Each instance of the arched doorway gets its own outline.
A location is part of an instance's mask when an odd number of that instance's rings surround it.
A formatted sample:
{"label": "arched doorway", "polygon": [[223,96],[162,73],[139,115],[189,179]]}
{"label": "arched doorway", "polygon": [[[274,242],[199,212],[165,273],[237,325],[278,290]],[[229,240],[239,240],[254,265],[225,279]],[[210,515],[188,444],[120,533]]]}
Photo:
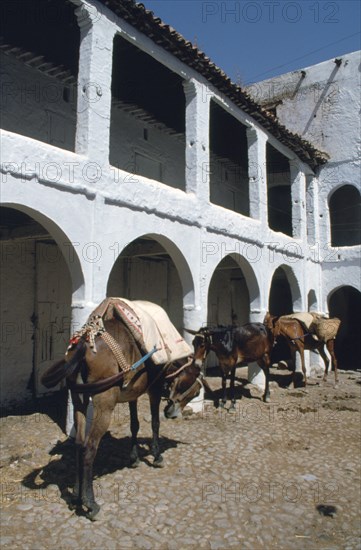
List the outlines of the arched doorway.
{"label": "arched doorway", "polygon": [[328,303],[330,317],[337,317],[341,320],[341,324],[339,332],[335,342],[335,352],[341,369],[354,369],[359,368],[359,359],[361,351],[361,323],[360,319],[361,303],[361,292],[350,286],[344,286],[333,292],[329,298],[329,305]]}
{"label": "arched doorway", "polygon": [[249,322],[250,310],[250,297],[245,276],[241,268],[232,256],[228,255],[218,264],[212,276],[209,288],[208,297],[208,317],[207,322],[211,325],[232,325],[230,324],[240,325]]}
{"label": "arched doorway", "polygon": [[[2,332],[1,361],[4,366],[1,370],[1,402],[6,409],[41,396],[49,392],[40,382],[40,378],[45,369],[63,356],[69,340],[71,321],[71,306],[72,294],[78,283],[74,281],[80,273],[78,268],[72,273],[50,227],[54,222],[44,225],[31,216],[31,211],[19,206],[19,208],[0,207],[1,282],[1,310]],[[71,256],[73,262],[78,263],[71,249],[63,246]],[[64,233],[57,227],[59,234],[63,235],[62,245],[71,244],[69,240],[65,243]]]}
{"label": "arched doorway", "polygon": [[312,288],[308,293],[308,298],[307,302],[308,304],[308,311],[318,311],[317,303],[317,299],[315,291]]}
{"label": "arched doorway", "polygon": [[329,202],[330,221],[331,231],[331,246],[335,247],[352,246],[361,244],[361,195],[357,188],[351,185],[344,185],[336,190],[331,196]]}
{"label": "arched doorway", "polygon": [[156,235],[145,235],[135,240],[123,249],[115,263],[110,274],[107,287],[107,296],[118,296],[133,300],[146,300],[154,302],[164,308],[174,325],[181,331],[183,326],[183,306],[193,302],[193,284],[191,274],[184,258],[177,247],[167,238]]}
{"label": "arched doorway", "polygon": [[[271,315],[279,316],[292,313],[294,310],[293,304],[296,297],[299,297],[299,291],[297,283],[293,273],[287,266],[281,266],[276,269],[272,278],[269,296],[269,304],[268,308]],[[286,342],[283,338],[279,338],[277,343],[273,349],[271,359],[274,364],[282,360],[287,360],[291,359],[291,356],[289,348]],[[293,285],[291,285],[288,275],[293,277]],[[298,290],[296,296],[294,296],[296,290]]]}

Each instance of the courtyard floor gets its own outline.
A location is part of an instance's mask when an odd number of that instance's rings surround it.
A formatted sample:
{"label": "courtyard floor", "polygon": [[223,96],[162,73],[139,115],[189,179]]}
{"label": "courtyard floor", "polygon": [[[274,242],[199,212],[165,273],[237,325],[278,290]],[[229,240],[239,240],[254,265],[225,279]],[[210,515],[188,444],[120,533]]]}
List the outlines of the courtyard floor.
{"label": "courtyard floor", "polygon": [[[165,468],[155,469],[148,451],[151,433],[148,399],[145,395],[139,402],[141,426],[139,436],[142,458],[139,468],[129,469],[129,415],[127,405],[118,405],[114,412],[110,429],[101,442],[95,464],[96,499],[102,505],[98,520],[93,522],[69,509],[64,496],[73,488],[75,467],[74,447],[54,419],[56,415],[43,412],[16,414],[1,418],[1,549],[91,549],[98,550],[147,549],[152,550],[213,549],[360,550],[361,474],[360,470],[361,446],[361,371],[341,372],[339,388],[333,388],[333,372],[325,385],[320,378],[312,378],[307,388],[287,388],[288,371],[283,372],[272,369],[271,403],[263,404],[260,392],[253,386],[245,384],[245,369],[237,369],[237,409],[233,414],[214,406],[212,401],[206,400],[200,413],[185,412],[182,420],[162,420],[160,430]],[[220,388],[221,378],[212,375],[208,379],[213,389]]]}

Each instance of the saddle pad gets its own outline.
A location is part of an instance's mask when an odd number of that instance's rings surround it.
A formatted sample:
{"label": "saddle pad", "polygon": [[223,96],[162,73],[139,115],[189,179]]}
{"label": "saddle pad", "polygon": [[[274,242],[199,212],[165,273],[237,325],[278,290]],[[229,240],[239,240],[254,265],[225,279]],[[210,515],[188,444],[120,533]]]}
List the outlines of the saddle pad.
{"label": "saddle pad", "polygon": [[288,315],[284,315],[281,317],[285,318],[294,319],[300,321],[309,331],[311,328],[311,326],[314,321],[314,317],[311,313],[305,312],[300,312],[298,313],[293,313]]}
{"label": "saddle pad", "polygon": [[130,306],[138,317],[141,325],[146,351],[149,352],[156,346],[159,350],[152,355],[152,359],[155,364],[162,364],[180,359],[192,354],[192,350],[179,333],[171,322],[163,308],[151,302],[138,300],[132,301],[120,297],[121,301]]}

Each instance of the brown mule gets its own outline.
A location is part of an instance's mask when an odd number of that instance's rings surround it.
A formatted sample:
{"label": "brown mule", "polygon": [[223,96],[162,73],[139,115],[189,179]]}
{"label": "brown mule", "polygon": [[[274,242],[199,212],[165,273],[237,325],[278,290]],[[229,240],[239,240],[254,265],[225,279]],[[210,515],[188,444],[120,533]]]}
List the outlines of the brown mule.
{"label": "brown mule", "polygon": [[185,329],[196,337],[193,340],[195,364],[202,365],[209,351],[214,351],[217,356],[222,374],[222,384],[223,396],[219,406],[224,407],[226,403],[226,385],[227,377],[230,373],[230,383],[231,405],[230,410],[235,408],[234,386],[236,366],[242,363],[257,362],[265,374],[266,384],[263,399],[266,403],[270,399],[269,382],[270,355],[272,348],[272,342],[266,329],[262,323],[249,323],[239,327],[234,326],[211,328],[203,327],[198,331]]}
{"label": "brown mule", "polygon": [[[137,412],[137,400],[143,393],[148,393],[152,417],[152,429],[153,433],[151,451],[154,457],[154,466],[161,466],[163,460],[159,446],[159,408],[165,385],[170,393],[164,413],[167,418],[173,418],[178,415],[187,403],[199,394],[202,383],[200,379],[200,368],[187,359],[168,365],[156,365],[149,359],[134,371],[134,375],[123,384],[118,362],[114,354],[102,338],[98,335],[95,339],[96,351],[82,338],[73,350],[66,354],[66,360],[58,363],[44,374],[42,381],[47,386],[54,385],[62,378],[67,378],[74,407],[74,417],[76,432],[76,482],[73,492],[72,507],[85,508],[87,517],[92,520],[100,510],[94,498],[93,483],[93,464],[100,440],[108,429],[114,408],[117,403],[129,402],[131,430],[131,466],[137,466],[139,462],[137,439],[139,424]],[[140,359],[142,355],[134,338],[126,326],[115,318],[104,322],[105,329],[119,345],[127,364],[132,365]],[[86,433],[86,416],[90,396],[92,400],[94,413],[88,435]]]}
{"label": "brown mule", "polygon": [[[275,342],[279,337],[284,337],[290,349],[294,365],[296,352],[300,354],[304,385],[307,385],[307,378],[304,355],[304,350],[317,351],[323,359],[325,366],[325,371],[323,381],[326,381],[330,362],[325,352],[325,345],[330,354],[335,374],[335,388],[338,383],[338,366],[334,348],[335,346],[335,339],[340,326],[340,320],[336,318],[319,320],[315,315],[315,322],[308,331],[299,320],[290,318],[289,316],[284,316],[276,317],[267,313],[264,320],[264,324],[273,335]],[[326,328],[320,334],[320,339],[315,338],[318,324],[321,323],[322,329],[325,324]]]}

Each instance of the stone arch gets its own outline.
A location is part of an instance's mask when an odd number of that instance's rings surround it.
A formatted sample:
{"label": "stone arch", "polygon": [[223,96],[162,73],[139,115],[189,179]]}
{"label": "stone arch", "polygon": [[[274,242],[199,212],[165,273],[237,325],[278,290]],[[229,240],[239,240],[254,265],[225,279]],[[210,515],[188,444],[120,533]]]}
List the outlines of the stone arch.
{"label": "stone arch", "polygon": [[328,297],[328,307],[330,317],[338,317],[341,321],[341,325],[335,343],[335,351],[339,363],[339,367],[345,369],[353,369],[357,368],[361,350],[361,322],[360,318],[361,302],[361,292],[354,287],[349,285],[337,287],[331,291]]}
{"label": "stone arch", "polygon": [[1,316],[5,332],[1,351],[3,364],[10,364],[12,368],[3,370],[1,403],[7,408],[49,392],[40,382],[40,378],[45,369],[63,357],[69,340],[72,317],[71,305],[75,295],[81,296],[84,289],[84,280],[78,256],[71,242],[62,229],[44,214],[23,205],[12,203],[2,203],[1,208]]}
{"label": "stone arch", "polygon": [[331,191],[328,197],[328,201],[330,222],[331,246],[336,247],[349,246],[353,246],[361,244],[361,195],[359,190],[356,186],[349,184],[344,184]]}
{"label": "stone arch", "polygon": [[230,253],[223,258],[217,265],[213,271],[208,288],[208,322],[216,324],[243,324],[250,321],[250,316],[251,312],[258,311],[260,307],[260,294],[258,282],[254,272],[248,261],[242,255],[235,253]]}
{"label": "stone arch", "polygon": [[276,315],[281,315],[289,313],[293,311],[300,311],[302,307],[301,291],[295,274],[292,268],[286,265],[280,265],[275,271],[272,277],[269,293],[269,304],[268,308],[271,314]]}
{"label": "stone arch", "polygon": [[315,290],[314,289],[310,289],[312,290],[309,290],[307,298],[307,305],[308,311],[319,311],[318,304],[318,302]]}
{"label": "stone arch", "polygon": [[155,302],[165,308],[175,325],[179,328],[183,326],[183,309],[194,307],[194,287],[193,278],[188,264],[182,252],[173,241],[163,235],[152,233],[148,233],[134,239],[122,250],[112,268],[109,275],[107,287],[107,295],[118,295],[130,299],[143,299]]}
{"label": "stone arch", "polygon": [[84,299],[84,276],[79,256],[74,244],[69,238],[61,227],[45,214],[30,207],[21,204],[10,202],[5,203],[1,203],[0,207],[9,208],[21,212],[34,220],[45,229],[54,240],[59,248],[67,265],[71,279],[73,299],[80,300]]}

